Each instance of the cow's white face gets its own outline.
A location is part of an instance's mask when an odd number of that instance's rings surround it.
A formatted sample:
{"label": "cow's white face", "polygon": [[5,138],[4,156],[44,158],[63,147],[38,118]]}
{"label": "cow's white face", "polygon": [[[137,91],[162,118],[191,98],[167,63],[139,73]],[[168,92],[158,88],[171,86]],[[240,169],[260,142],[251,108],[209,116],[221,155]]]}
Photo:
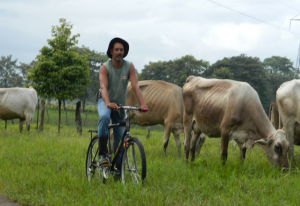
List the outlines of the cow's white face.
{"label": "cow's white face", "polygon": [[281,166],[283,171],[289,168],[288,164],[287,155],[289,144],[286,138],[286,135],[284,131],[285,130],[279,129],[274,133],[273,137],[272,137],[267,140],[264,139],[258,140],[255,142],[264,149],[266,153],[267,157],[269,161],[272,166],[277,167]]}

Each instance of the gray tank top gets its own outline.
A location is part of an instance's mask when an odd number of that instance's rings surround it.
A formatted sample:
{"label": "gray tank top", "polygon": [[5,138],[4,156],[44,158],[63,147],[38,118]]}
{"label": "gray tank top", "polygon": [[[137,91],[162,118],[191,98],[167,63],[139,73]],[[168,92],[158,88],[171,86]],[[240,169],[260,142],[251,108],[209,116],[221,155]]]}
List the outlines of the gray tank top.
{"label": "gray tank top", "polygon": [[[129,79],[129,74],[131,63],[131,62],[124,60],[122,62],[122,66],[119,68],[115,68],[112,63],[111,59],[109,60],[103,64],[106,68],[107,72],[108,84],[108,91],[110,102],[113,102],[117,104],[125,105],[126,103],[127,91],[127,87]],[[119,112],[121,118],[124,119],[125,115],[124,112]],[[116,110],[119,111],[121,110]]]}

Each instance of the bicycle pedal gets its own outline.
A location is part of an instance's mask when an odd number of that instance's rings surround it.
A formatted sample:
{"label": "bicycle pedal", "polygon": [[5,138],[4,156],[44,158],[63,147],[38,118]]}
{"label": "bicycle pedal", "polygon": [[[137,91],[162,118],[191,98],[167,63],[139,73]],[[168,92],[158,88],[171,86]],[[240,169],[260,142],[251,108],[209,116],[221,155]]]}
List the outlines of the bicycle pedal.
{"label": "bicycle pedal", "polygon": [[107,163],[101,163],[103,164],[99,164],[99,166],[103,166],[108,167],[110,165]]}

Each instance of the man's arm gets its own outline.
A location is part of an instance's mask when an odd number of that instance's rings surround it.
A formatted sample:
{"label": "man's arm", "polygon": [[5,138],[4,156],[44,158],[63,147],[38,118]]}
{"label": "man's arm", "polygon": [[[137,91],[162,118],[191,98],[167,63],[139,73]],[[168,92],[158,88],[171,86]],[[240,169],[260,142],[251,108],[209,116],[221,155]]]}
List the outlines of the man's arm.
{"label": "man's arm", "polygon": [[148,106],[145,104],[144,99],[138,84],[138,79],[136,74],[134,65],[132,64],[131,63],[130,70],[130,75],[129,73],[132,88],[135,93],[136,96],[140,104],[140,107],[143,109],[148,109]]}
{"label": "man's arm", "polygon": [[105,66],[103,65],[101,65],[99,71],[99,79],[101,94],[102,98],[106,105],[109,109],[116,109],[117,107],[118,106],[114,103],[111,103],[109,97],[107,88],[108,86],[107,71]]}

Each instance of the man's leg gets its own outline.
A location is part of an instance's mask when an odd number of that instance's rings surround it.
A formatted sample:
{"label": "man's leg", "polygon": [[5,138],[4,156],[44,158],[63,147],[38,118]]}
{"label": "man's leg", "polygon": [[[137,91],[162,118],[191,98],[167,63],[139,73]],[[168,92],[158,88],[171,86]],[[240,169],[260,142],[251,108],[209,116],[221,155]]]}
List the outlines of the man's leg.
{"label": "man's leg", "polygon": [[110,120],[111,110],[107,108],[102,98],[99,98],[97,104],[97,108],[99,116],[98,128],[99,146],[99,152],[100,160],[99,164],[108,164],[108,159],[107,161],[106,155],[108,151],[107,146],[107,140],[108,127]]}

